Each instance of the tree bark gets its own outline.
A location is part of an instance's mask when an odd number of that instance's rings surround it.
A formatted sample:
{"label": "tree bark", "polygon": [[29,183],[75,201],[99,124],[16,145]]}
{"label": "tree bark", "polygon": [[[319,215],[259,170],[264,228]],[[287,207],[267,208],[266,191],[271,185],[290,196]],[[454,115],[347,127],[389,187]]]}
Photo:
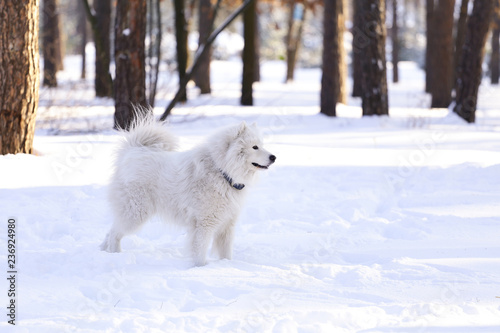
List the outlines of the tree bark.
{"label": "tree bark", "polygon": [[398,5],[397,0],[392,0],[393,19],[392,24],[391,34],[392,44],[392,54],[393,76],[393,82],[395,83],[399,82],[399,72],[398,68],[399,56],[399,38],[398,33],[399,35],[398,28]]}
{"label": "tree bark", "polygon": [[39,0],[1,0],[0,5],[0,61],[0,154],[32,153],[36,114],[38,105],[39,81],[39,57],[38,42],[39,20]]}
{"label": "tree bark", "polygon": [[297,60],[297,56],[300,46],[302,38],[303,26],[305,21],[306,13],[307,8],[304,5],[296,3],[296,0],[289,0],[289,12],[288,31],[286,39],[287,53],[287,69],[286,82],[290,82],[294,80],[294,73],[296,65]]}
{"label": "tree bark", "polygon": [[455,39],[455,51],[453,59],[453,69],[454,67],[453,76],[453,83],[456,87],[457,70],[461,60],[462,50],[464,42],[467,23],[468,9],[469,0],[462,0],[461,2],[459,18],[457,22],[457,27]]}
{"label": "tree bark", "polygon": [[353,38],[352,42],[353,68],[353,82],[352,97],[361,97],[362,93],[362,88],[361,83],[362,77],[361,58],[363,50],[368,44],[368,38],[364,31],[365,26],[364,25],[361,9],[362,3],[363,0],[353,0],[353,25],[352,30]]}
{"label": "tree bark", "polygon": [[249,106],[253,105],[253,84],[255,77],[255,43],[256,35],[255,37],[256,28],[255,30],[256,18],[256,1],[252,1],[249,7],[243,12],[244,32],[243,66],[242,88],[241,105]]}
{"label": "tree bark", "polygon": [[110,63],[110,31],[111,9],[111,0],[94,0],[94,5],[97,28],[101,33],[100,33],[102,48],[98,51],[96,47],[96,51],[95,68],[95,86],[96,96],[101,97],[111,97],[113,93],[112,78],[111,80],[109,71]]}
{"label": "tree bark", "polygon": [[454,110],[460,117],[471,123],[475,121],[475,113],[477,104],[478,92],[479,86],[481,82],[482,66],[485,45],[493,11],[493,0],[475,0],[472,13],[468,19],[466,34],[461,62],[457,73],[456,102]]}
{"label": "tree bark", "polygon": [[364,0],[361,7],[363,20],[366,22],[367,30],[366,34],[369,41],[368,45],[363,49],[362,58],[362,103],[363,115],[388,115],[388,104],[387,81],[385,49],[386,36],[385,19],[385,0]]}
{"label": "tree bark", "polygon": [[43,86],[52,87],[57,87],[57,79],[56,74],[60,65],[58,65],[58,60],[61,56],[61,49],[59,24],[58,1],[56,0],[43,0],[43,11],[42,15],[43,19],[42,30],[42,48],[44,61],[43,76]]}
{"label": "tree bark", "polygon": [[426,44],[425,63],[426,83],[425,88],[425,92],[431,93],[432,89],[432,85],[434,81],[434,70],[432,62],[434,49],[433,45],[434,43],[434,30],[433,26],[434,18],[434,0],[426,0]]}
{"label": "tree bark", "polygon": [[118,0],[117,5],[115,31],[115,58],[116,68],[115,91],[115,128],[124,129],[128,129],[137,115],[135,106],[147,107],[145,89],[145,45],[146,23],[146,2],[142,0]]}
{"label": "tree bark", "polygon": [[[186,74],[187,65],[188,59],[188,48],[187,44],[188,32],[188,27],[185,12],[185,5],[184,0],[174,0],[175,14],[176,47],[177,53],[177,60],[179,80],[179,84],[182,82]],[[185,92],[180,96],[180,101],[187,102],[187,95]]]}
{"label": "tree bark", "polygon": [[493,18],[494,16],[492,27],[492,40],[491,38],[492,53],[490,61],[491,83],[494,84],[499,84],[500,68],[500,47],[499,43],[500,33],[500,2],[496,0],[495,4]]}
{"label": "tree bark", "polygon": [[78,20],[78,31],[80,35],[81,40],[80,41],[80,53],[82,58],[81,67],[81,73],[80,78],[85,80],[86,76],[86,55],[87,33],[87,20],[85,10],[82,2],[80,0],[78,3],[78,9],[79,13]]}
{"label": "tree bark", "polygon": [[[205,45],[213,27],[212,25],[214,14],[210,0],[199,0],[199,45]],[[210,65],[212,53],[212,50],[210,46],[209,50],[200,57],[200,63],[194,75],[194,79],[197,85],[200,89],[201,94],[211,94],[210,75]]]}
{"label": "tree bark", "polygon": [[341,47],[340,30],[341,13],[342,9],[341,0],[334,1],[325,1],[324,8],[324,20],[323,24],[324,30],[323,34],[322,73],[320,100],[320,112],[329,116],[336,116],[336,105],[339,101],[340,96],[342,92],[342,73],[341,68],[343,47]]}
{"label": "tree bark", "polygon": [[451,95],[453,75],[452,58],[453,60],[453,17],[455,0],[439,0],[434,12],[433,33],[433,51],[430,58],[433,75],[433,82],[430,90],[432,97],[431,108],[445,108],[449,106],[451,102]]}

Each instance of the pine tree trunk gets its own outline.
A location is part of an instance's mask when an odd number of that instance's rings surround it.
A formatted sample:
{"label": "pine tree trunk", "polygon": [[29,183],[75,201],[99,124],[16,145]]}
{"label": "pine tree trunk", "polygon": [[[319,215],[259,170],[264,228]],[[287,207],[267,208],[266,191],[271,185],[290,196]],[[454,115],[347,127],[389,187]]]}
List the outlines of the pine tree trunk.
{"label": "pine tree trunk", "polygon": [[0,154],[32,153],[33,140],[35,127],[35,120],[38,103],[39,81],[39,53],[38,46],[39,12],[39,0],[1,0],[0,5],[0,61]]}
{"label": "pine tree trunk", "polygon": [[98,51],[96,48],[95,69],[95,86],[96,96],[101,97],[111,97],[113,93],[112,78],[111,80],[109,71],[110,63],[110,31],[111,9],[111,0],[94,0],[94,5],[97,27],[101,33],[100,35],[102,48]]}
{"label": "pine tree trunk", "polygon": [[364,0],[353,0],[353,20],[352,35],[353,33],[352,47],[353,53],[352,51],[353,80],[352,97],[361,97],[362,93],[361,80],[362,80],[361,55],[362,57],[363,48],[367,46],[368,42],[368,38],[364,32],[364,24],[361,10],[362,2]]}
{"label": "pine tree trunk", "polygon": [[363,49],[362,58],[362,103],[363,115],[388,115],[388,107],[387,76],[385,50],[386,35],[385,22],[385,0],[364,0],[361,7],[363,20],[368,28],[367,35],[370,43]]}
{"label": "pine tree trunk", "polygon": [[128,129],[133,121],[136,117],[134,106],[147,106],[145,90],[145,45],[146,23],[146,2],[142,0],[117,0],[117,6],[115,32],[115,58],[116,68],[115,91],[115,128]]}
{"label": "pine tree trunk", "polygon": [[434,70],[432,62],[434,49],[434,30],[433,26],[434,18],[434,0],[426,0],[426,42],[425,63],[426,83],[425,88],[425,92],[431,93],[432,89],[432,85],[434,81]]}
{"label": "pine tree trunk", "polygon": [[[199,45],[205,45],[208,38],[211,32],[214,12],[210,0],[199,0]],[[208,52],[203,55],[200,59],[200,63],[194,75],[194,79],[197,85],[200,89],[201,94],[211,94],[210,77],[210,65],[212,53],[211,47]]]}
{"label": "pine tree trunk", "polygon": [[260,27],[258,11],[257,2],[259,0],[255,0],[256,11],[255,18],[255,28],[254,39],[255,37],[254,44],[254,79],[253,77],[254,82],[259,82],[260,80],[260,44],[261,46],[260,39]]}
{"label": "pine tree trunk", "polygon": [[[179,83],[182,82],[186,74],[187,65],[188,59],[188,49],[187,45],[188,31],[188,27],[185,12],[185,5],[184,0],[174,0],[175,14],[176,47],[177,55],[177,62],[179,79]],[[184,92],[180,98],[180,101],[184,102],[187,101],[187,94]]]}
{"label": "pine tree trunk", "polygon": [[253,105],[253,84],[255,77],[255,42],[256,38],[255,34],[256,30],[255,28],[256,20],[256,1],[252,1],[249,7],[243,12],[244,32],[243,66],[242,88],[241,105],[249,106]]}
{"label": "pine tree trunk", "polygon": [[453,84],[456,86],[457,69],[459,65],[461,60],[462,50],[464,42],[467,23],[468,8],[469,0],[462,0],[461,2],[459,18],[457,22],[456,34],[455,39],[455,51],[453,61],[453,66],[454,70],[453,75],[454,75],[453,80]]}
{"label": "pine tree trunk", "polygon": [[466,33],[461,62],[457,72],[456,103],[454,110],[457,114],[467,121],[471,123],[475,121],[475,113],[477,104],[478,92],[479,86],[481,82],[482,68],[481,69],[484,54],[484,50],[493,11],[493,0],[475,0],[472,13],[468,19]]}
{"label": "pine tree trunk", "polygon": [[347,65],[346,54],[344,44],[344,39],[345,25],[346,15],[347,11],[346,0],[337,0],[336,2],[338,15],[337,24],[338,51],[339,60],[338,64],[339,78],[338,92],[337,99],[337,103],[347,104],[347,74],[348,70]]}
{"label": "pine tree trunk", "polygon": [[290,0],[289,3],[289,12],[288,31],[286,39],[287,53],[287,69],[286,82],[290,82],[294,80],[294,73],[296,65],[298,51],[301,43],[303,27],[306,15],[306,7],[301,4],[296,4],[296,0]]}
{"label": "pine tree trunk", "polygon": [[453,73],[452,61],[453,57],[453,17],[455,0],[439,0],[434,12],[433,33],[433,51],[431,55],[431,62],[434,74],[432,86],[430,91],[432,96],[431,108],[445,108],[449,106],[451,102],[451,96]]}
{"label": "pine tree trunk", "polygon": [[392,43],[392,54],[393,76],[393,82],[395,83],[399,82],[399,72],[398,68],[399,56],[399,52],[398,19],[398,5],[397,0],[392,0],[393,18],[391,35]]}
{"label": "pine tree trunk", "polygon": [[85,80],[86,76],[86,55],[87,33],[87,20],[85,10],[82,2],[80,0],[78,3],[78,32],[80,35],[81,40],[80,41],[80,53],[82,58],[81,69],[81,73],[80,78]]}
{"label": "pine tree trunk", "polygon": [[492,37],[491,41],[492,53],[490,61],[491,83],[494,84],[499,84],[500,68],[500,47],[499,43],[500,33],[500,2],[496,0],[495,6],[493,23],[492,28]]}
{"label": "pine tree trunk", "polygon": [[57,79],[56,74],[60,65],[58,65],[58,60],[61,56],[60,43],[59,18],[57,0],[43,0],[43,11],[42,15],[43,19],[42,30],[42,47],[44,64],[43,73],[43,86],[52,87],[57,87]]}
{"label": "pine tree trunk", "polygon": [[320,112],[329,116],[336,116],[336,105],[338,101],[341,88],[339,65],[341,56],[340,53],[338,24],[339,18],[339,7],[337,1],[325,1],[324,5],[323,40],[322,67],[322,73],[320,99]]}

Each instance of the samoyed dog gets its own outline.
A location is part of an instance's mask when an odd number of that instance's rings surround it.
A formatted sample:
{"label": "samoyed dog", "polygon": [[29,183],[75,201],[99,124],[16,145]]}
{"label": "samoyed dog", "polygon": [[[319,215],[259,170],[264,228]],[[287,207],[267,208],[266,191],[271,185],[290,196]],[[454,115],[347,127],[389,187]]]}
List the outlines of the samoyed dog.
{"label": "samoyed dog", "polygon": [[110,185],[109,198],[114,215],[114,221],[109,232],[101,245],[101,249],[110,252],[121,252],[120,241],[124,236],[134,233],[148,220],[156,214],[165,220],[187,227],[190,244],[195,265],[200,266],[207,264],[207,253],[211,245],[217,251],[221,258],[231,259],[235,224],[238,218],[248,188],[257,172],[267,168],[276,161],[276,156],[263,148],[263,141],[256,125],[241,124],[221,129],[206,140],[206,142],[188,151],[177,152],[177,139],[162,124],[151,119],[145,119],[137,122],[128,132],[124,132],[124,142],[118,150],[114,174]]}

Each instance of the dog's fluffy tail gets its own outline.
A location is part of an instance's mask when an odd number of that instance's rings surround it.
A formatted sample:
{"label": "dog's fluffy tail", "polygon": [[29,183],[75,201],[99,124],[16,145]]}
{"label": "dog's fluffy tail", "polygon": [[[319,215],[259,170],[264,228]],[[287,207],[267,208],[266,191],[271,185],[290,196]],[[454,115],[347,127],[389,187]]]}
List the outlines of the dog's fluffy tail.
{"label": "dog's fluffy tail", "polygon": [[155,120],[153,114],[141,117],[138,117],[131,126],[128,132],[124,132],[124,136],[126,141],[126,146],[135,147],[144,147],[167,151],[175,151],[178,147],[178,140],[162,123]]}

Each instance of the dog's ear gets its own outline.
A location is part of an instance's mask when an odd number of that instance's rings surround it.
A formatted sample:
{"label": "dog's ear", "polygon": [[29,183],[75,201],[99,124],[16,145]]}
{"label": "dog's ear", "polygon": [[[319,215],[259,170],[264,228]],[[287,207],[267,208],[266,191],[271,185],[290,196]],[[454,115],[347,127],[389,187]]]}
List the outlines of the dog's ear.
{"label": "dog's ear", "polygon": [[257,123],[255,122],[253,122],[250,126],[256,129],[257,127]]}
{"label": "dog's ear", "polygon": [[238,128],[237,135],[238,138],[240,136],[246,131],[247,127],[246,122],[242,121],[244,122],[241,122]]}

